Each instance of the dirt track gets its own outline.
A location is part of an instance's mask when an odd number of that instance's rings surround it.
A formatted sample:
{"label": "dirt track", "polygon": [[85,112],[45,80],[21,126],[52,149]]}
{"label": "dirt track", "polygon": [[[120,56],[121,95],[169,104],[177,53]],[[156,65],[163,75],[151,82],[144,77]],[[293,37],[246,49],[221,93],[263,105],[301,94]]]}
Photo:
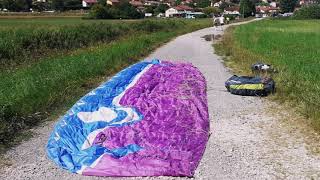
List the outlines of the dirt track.
{"label": "dirt track", "polygon": [[[203,73],[207,80],[208,86],[208,101],[211,124],[211,130],[212,134],[210,138],[203,158],[195,174],[195,179],[315,179],[320,179],[320,157],[313,155],[307,150],[305,141],[302,134],[296,129],[289,128],[284,125],[281,120],[282,116],[274,115],[266,112],[270,107],[277,108],[277,105],[271,103],[264,99],[253,97],[244,97],[231,95],[225,90],[224,81],[231,76],[230,72],[224,67],[219,56],[215,55],[212,46],[212,42],[206,40],[200,37],[210,34],[221,34],[222,30],[217,30],[213,28],[208,28],[181,36],[158,49],[146,59],[157,58],[163,60],[181,60],[193,63]],[[0,179],[60,179],[58,180],[66,179],[70,180],[75,179],[101,179],[96,177],[86,177],[70,173],[60,169],[47,159],[45,152],[45,147],[49,134],[54,126],[54,122],[48,122],[33,130],[36,134],[35,137],[28,141],[23,143],[7,153],[6,157],[11,159],[13,166],[1,168]],[[171,177],[155,177],[153,178],[130,178],[133,179],[178,179]],[[104,179],[114,179],[112,178],[101,178]]]}

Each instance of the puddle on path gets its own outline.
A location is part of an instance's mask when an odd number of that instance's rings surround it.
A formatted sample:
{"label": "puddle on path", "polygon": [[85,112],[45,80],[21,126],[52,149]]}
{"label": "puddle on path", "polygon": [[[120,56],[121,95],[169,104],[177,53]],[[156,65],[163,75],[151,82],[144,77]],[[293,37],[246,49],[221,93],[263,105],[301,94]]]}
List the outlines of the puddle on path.
{"label": "puddle on path", "polygon": [[202,38],[203,38],[207,41],[211,41],[220,39],[222,36],[220,35],[209,34],[201,37]]}

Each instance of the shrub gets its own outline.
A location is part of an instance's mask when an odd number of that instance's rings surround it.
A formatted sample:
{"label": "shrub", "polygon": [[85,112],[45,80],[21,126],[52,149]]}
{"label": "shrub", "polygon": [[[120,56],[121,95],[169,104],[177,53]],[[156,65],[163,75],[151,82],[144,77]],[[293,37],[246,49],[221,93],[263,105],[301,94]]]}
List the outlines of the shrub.
{"label": "shrub", "polygon": [[205,14],[198,14],[200,15],[195,15],[195,18],[205,18],[209,17]]}
{"label": "shrub", "polygon": [[299,19],[320,19],[320,4],[313,4],[315,5],[311,5],[303,7],[299,10],[294,13],[294,18]]}
{"label": "shrub", "polygon": [[226,14],[224,16],[225,18],[229,18],[230,21],[235,20],[238,15]]}
{"label": "shrub", "polygon": [[119,5],[115,6],[104,6],[100,4],[97,4],[92,7],[89,14],[89,18],[94,19],[138,19],[143,17],[143,15],[139,12],[137,11],[135,7],[133,7],[130,3],[126,2],[121,2]]}
{"label": "shrub", "polygon": [[203,10],[203,14],[204,13],[207,15],[212,17],[212,15],[217,15],[221,13],[222,12],[219,8],[213,7],[205,7],[207,8],[203,8],[202,12]]}
{"label": "shrub", "polygon": [[242,16],[242,17],[246,18],[245,17],[253,16],[251,15],[255,14],[255,5],[252,0],[241,0],[240,3],[240,12]]}
{"label": "shrub", "polygon": [[89,18],[94,19],[113,19],[113,17],[110,13],[106,6],[104,6],[100,4],[95,4],[91,9],[89,14]]}
{"label": "shrub", "polygon": [[19,64],[24,61],[40,55],[51,51],[52,50],[64,51],[84,47],[99,42],[107,42],[127,32],[129,29],[128,25],[123,25],[119,24],[115,26],[107,23],[94,23],[90,24],[82,24],[71,26],[49,27],[51,28],[41,27],[37,28],[33,27],[5,30],[0,31],[0,65],[10,65]]}
{"label": "shrub", "polygon": [[295,8],[298,4],[298,0],[280,0],[280,8],[283,13],[293,12]]}

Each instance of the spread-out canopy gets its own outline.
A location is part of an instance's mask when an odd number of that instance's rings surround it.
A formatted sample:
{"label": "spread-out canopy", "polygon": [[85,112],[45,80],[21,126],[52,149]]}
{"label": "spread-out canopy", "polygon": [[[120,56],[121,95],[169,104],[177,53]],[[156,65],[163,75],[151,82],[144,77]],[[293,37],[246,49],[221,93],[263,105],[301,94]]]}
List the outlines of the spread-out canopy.
{"label": "spread-out canopy", "polygon": [[74,173],[99,176],[192,176],[204,152],[208,138],[209,126],[205,79],[198,69],[189,64],[183,63],[173,63],[164,61],[154,60],[150,62],[145,61],[135,64],[121,71],[108,81],[81,98],[57,123],[48,141],[47,150],[48,155],[57,165]]}

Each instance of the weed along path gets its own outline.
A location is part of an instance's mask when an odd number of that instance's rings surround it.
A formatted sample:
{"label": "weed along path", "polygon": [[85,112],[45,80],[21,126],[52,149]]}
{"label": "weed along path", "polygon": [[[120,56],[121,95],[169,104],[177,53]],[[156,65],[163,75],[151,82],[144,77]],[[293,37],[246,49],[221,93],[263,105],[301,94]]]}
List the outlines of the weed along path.
{"label": "weed along path", "polygon": [[[222,34],[223,31],[212,28],[207,28],[181,36],[163,46],[150,55],[147,59],[158,58],[164,60],[178,60],[188,62],[199,68],[206,78],[207,82],[207,89],[208,101],[211,124],[211,135],[203,158],[195,174],[195,179],[309,179],[320,179],[320,158],[310,150],[311,145],[307,143],[305,135],[287,121],[282,120],[287,117],[287,113],[274,112],[274,114],[268,113],[269,108],[277,109],[277,105],[269,102],[265,98],[251,97],[244,97],[232,95],[227,92],[224,86],[224,81],[232,75],[224,66],[221,61],[221,57],[214,54],[212,47],[212,42],[204,39],[203,36],[213,34]],[[1,167],[0,179],[60,179],[58,180],[66,179],[70,180],[75,179],[114,179],[111,178],[87,177],[70,173],[57,167],[46,157],[45,148],[49,134],[54,126],[54,122],[46,122],[39,127],[33,130],[35,134],[33,138],[10,150],[5,156],[8,161],[8,165]],[[187,178],[159,177],[153,177],[149,178],[129,178],[132,179],[189,179]]]}

